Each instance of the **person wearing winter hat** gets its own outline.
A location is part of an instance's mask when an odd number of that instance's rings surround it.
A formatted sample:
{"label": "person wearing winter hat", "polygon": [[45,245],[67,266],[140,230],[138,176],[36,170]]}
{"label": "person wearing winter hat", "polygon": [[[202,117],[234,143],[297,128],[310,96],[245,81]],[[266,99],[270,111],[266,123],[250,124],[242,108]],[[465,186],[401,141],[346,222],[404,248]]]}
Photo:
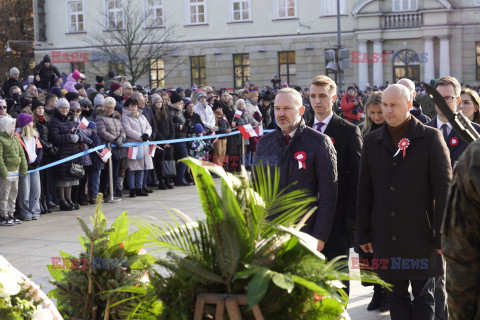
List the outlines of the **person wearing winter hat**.
{"label": "person wearing winter hat", "polygon": [[16,223],[21,223],[21,221],[14,218],[15,205],[18,192],[18,186],[19,178],[17,174],[24,176],[27,174],[27,164],[24,153],[18,139],[14,135],[16,119],[8,117],[0,117],[0,145],[2,146],[0,149],[0,157],[4,161],[0,161],[0,190],[3,190],[0,193],[0,226],[12,226]]}
{"label": "person wearing winter hat", "polygon": [[176,92],[180,94],[183,100],[185,97],[185,91],[182,87],[178,87],[177,89],[176,87]]}
{"label": "person wearing winter hat", "polygon": [[[97,153],[91,153],[91,160],[92,164],[90,167],[86,167],[86,171],[88,178],[88,195],[86,199],[85,199],[88,204],[95,204],[99,192],[100,184],[100,179],[103,168],[104,169],[105,165]],[[91,134],[89,138],[93,141],[92,147],[100,146],[102,142],[97,132],[97,124],[93,121],[89,121],[88,128]]]}
{"label": "person wearing winter hat", "polygon": [[4,83],[2,88],[4,97],[9,99],[12,98],[10,91],[11,88],[15,86],[19,87],[19,88],[23,89],[23,85],[19,79],[20,73],[19,69],[15,67],[14,67],[10,69],[10,78]]}
{"label": "person wearing winter hat", "polygon": [[207,98],[206,94],[202,91],[197,91],[196,94],[197,103],[194,107],[194,112],[198,114],[199,114],[200,117],[202,121],[203,126],[209,131],[212,132],[214,131],[215,121],[215,117],[213,113],[212,109],[208,103],[207,102]]}
{"label": "person wearing winter hat", "polygon": [[34,79],[33,84],[42,89],[46,91],[49,91],[51,87],[55,86],[55,75],[60,78],[62,78],[56,66],[52,65],[50,57],[46,54],[43,59],[33,70]]}
{"label": "person wearing winter hat", "polygon": [[[37,170],[19,178],[18,199],[18,204],[19,208],[18,217],[22,221],[39,220],[41,211],[40,203],[41,187],[40,174]],[[39,139],[39,135],[37,131],[34,127],[33,117],[29,114],[21,113],[17,118],[17,128],[15,134],[23,149],[29,170],[37,169],[41,163],[43,155],[43,148]]]}
{"label": "person wearing winter hat", "polygon": [[105,99],[103,95],[101,94],[97,94],[94,99],[94,106],[95,108],[100,107],[102,107],[105,103]]}
{"label": "person wearing winter hat", "polygon": [[87,98],[87,94],[83,84],[79,82],[75,85],[75,89],[76,89],[78,93],[81,98]]}
{"label": "person wearing winter hat", "polygon": [[69,75],[68,74],[67,80],[63,87],[63,89],[67,90],[67,92],[77,92],[77,90],[75,87],[79,80],[81,78],[80,73],[78,70],[74,70],[74,72]]}
{"label": "person wearing winter hat", "polygon": [[87,118],[88,121],[94,121],[94,117],[92,115],[93,110],[91,101],[88,99],[81,99],[79,102],[82,111],[81,115],[86,118]]}
{"label": "person wearing winter hat", "polygon": [[92,87],[91,87],[87,89],[86,90],[87,98],[91,100],[92,100],[94,99],[90,99],[93,92],[94,94],[95,92],[95,97],[97,93],[98,95],[98,91],[96,91],[96,89]]}
{"label": "person wearing winter hat", "polygon": [[59,99],[58,98],[57,104],[57,108],[59,108],[65,105],[69,107],[67,108],[70,108],[70,105],[67,99],[63,98]]}
{"label": "person wearing winter hat", "polygon": [[80,100],[80,96],[78,92],[67,92],[67,95],[66,93],[65,97],[69,102],[74,101],[78,102]]}
{"label": "person wearing winter hat", "polygon": [[53,87],[50,89],[50,93],[56,95],[58,98],[59,99],[64,97],[64,95],[62,91],[59,87]]}
{"label": "person wearing winter hat", "polygon": [[21,98],[19,102],[20,109],[21,111],[25,111],[24,109],[31,111],[32,104],[32,100],[30,100],[26,98]]}
{"label": "person wearing winter hat", "polygon": [[111,84],[114,80],[116,76],[116,75],[115,71],[112,70],[108,71],[106,78],[105,76],[104,79],[104,86],[105,90],[107,90],[109,89]]}
{"label": "person wearing winter hat", "polygon": [[114,98],[116,102],[115,110],[119,112],[121,114],[123,114],[123,107],[125,102],[123,98],[123,90],[121,84],[117,82],[112,82],[110,85],[110,89],[108,93],[108,96]]}

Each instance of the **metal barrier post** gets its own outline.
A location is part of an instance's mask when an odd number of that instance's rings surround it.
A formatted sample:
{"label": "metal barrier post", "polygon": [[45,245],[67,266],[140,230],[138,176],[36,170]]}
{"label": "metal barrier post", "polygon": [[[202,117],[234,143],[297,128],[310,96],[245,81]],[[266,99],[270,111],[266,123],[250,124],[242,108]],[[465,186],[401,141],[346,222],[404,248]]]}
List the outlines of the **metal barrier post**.
{"label": "metal barrier post", "polygon": [[245,140],[241,134],[242,144],[242,166],[245,166],[246,161],[245,154]]}
{"label": "metal barrier post", "polygon": [[[122,199],[120,198],[114,198],[114,194],[113,177],[113,166],[112,162],[113,160],[113,156],[110,156],[109,161],[108,159],[109,173],[109,195],[110,193],[108,200],[109,203],[116,203],[122,201]],[[111,144],[108,144],[108,147],[111,152],[112,149]]]}

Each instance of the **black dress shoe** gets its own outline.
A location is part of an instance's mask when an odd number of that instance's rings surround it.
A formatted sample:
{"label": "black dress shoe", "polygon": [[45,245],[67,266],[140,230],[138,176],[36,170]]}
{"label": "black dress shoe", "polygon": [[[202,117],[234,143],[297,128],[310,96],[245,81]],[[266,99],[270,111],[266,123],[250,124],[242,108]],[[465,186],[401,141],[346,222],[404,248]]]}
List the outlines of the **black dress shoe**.
{"label": "black dress shoe", "polygon": [[62,201],[60,201],[60,205],[59,207],[60,211],[72,211],[75,209],[71,206],[70,206],[68,202],[60,200]]}
{"label": "black dress shoe", "polygon": [[130,189],[129,192],[129,196],[132,198],[136,197],[135,190],[134,189]]}
{"label": "black dress shoe", "polygon": [[383,290],[381,295],[378,310],[381,312],[385,312],[390,310],[390,304],[388,296],[386,292],[386,290]]}
{"label": "black dress shoe", "polygon": [[148,196],[148,193],[147,193],[141,189],[135,189],[135,192],[136,196]]}
{"label": "black dress shoe", "polygon": [[153,193],[153,190],[147,187],[143,187],[142,190],[146,193]]}
{"label": "black dress shoe", "polygon": [[167,180],[166,182],[165,180],[165,185],[167,188],[168,189],[173,189],[174,188],[172,184]]}
{"label": "black dress shoe", "polygon": [[377,310],[379,307],[380,302],[382,298],[383,290],[383,288],[379,285],[374,285],[374,292],[372,298],[372,299],[368,305],[367,308],[368,311]]}
{"label": "black dress shoe", "polygon": [[59,207],[60,206],[56,204],[52,201],[48,201],[47,203],[47,207],[50,209],[58,209]]}
{"label": "black dress shoe", "polygon": [[76,210],[79,210],[80,208],[78,204],[72,202],[72,200],[66,200],[68,204]]}

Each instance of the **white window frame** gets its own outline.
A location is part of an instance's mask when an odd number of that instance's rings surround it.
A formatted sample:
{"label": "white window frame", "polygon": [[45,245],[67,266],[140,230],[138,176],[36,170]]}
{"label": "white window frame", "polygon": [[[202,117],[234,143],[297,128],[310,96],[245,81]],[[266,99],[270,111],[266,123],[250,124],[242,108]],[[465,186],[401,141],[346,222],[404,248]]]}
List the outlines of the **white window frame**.
{"label": "white window frame", "polygon": [[[252,1],[250,0],[229,0],[229,22],[238,22],[253,21],[252,16]],[[238,20],[234,20],[235,12],[234,7],[235,3],[239,3],[240,5],[240,17],[242,17]],[[243,18],[243,14],[244,10],[241,9],[243,2],[246,2],[248,5],[248,19]]]}
{"label": "white window frame", "polygon": [[[208,24],[207,6],[207,0],[195,0],[198,1],[194,3],[190,3],[190,0],[185,0],[185,24],[188,25],[201,25]],[[204,11],[203,13],[204,17],[204,21],[202,22],[198,22],[198,10],[197,11],[196,16],[197,14],[197,22],[193,23],[191,22],[190,15],[190,9],[192,6],[196,6],[198,8],[199,5],[203,5]]]}
{"label": "white window frame", "polygon": [[[164,27],[165,25],[165,19],[164,11],[165,7],[164,4],[164,0],[155,0],[156,2],[160,2],[160,4],[156,4],[152,6],[149,5],[149,0],[145,0],[144,2],[145,14],[145,28],[153,28]],[[156,15],[157,9],[161,9],[162,13],[161,17],[160,18],[162,22],[160,25],[154,24],[156,25],[150,25],[150,21],[153,17],[155,22],[159,16]]]}
{"label": "white window frame", "polygon": [[[320,0],[321,12],[321,16],[336,16],[337,14],[337,0]],[[340,15],[347,15],[347,1],[345,0],[340,0]],[[329,4],[333,4],[332,8],[334,9],[327,12],[327,7],[328,9],[327,3]]]}
{"label": "white window frame", "polygon": [[[124,0],[105,0],[104,5],[105,3],[105,30],[116,30],[111,28],[110,29],[109,20],[109,13],[112,12],[116,13],[120,12],[122,16],[122,28],[120,29],[124,29],[126,27],[123,25],[125,20],[124,19]],[[111,1],[115,1],[120,3],[121,7],[122,8],[118,8],[110,9],[108,7],[108,2]],[[115,17],[115,23],[118,24],[118,23]]]}
{"label": "white window frame", "polygon": [[414,11],[418,10],[418,0],[392,0],[392,12],[397,12]]}
{"label": "white window frame", "polygon": [[284,7],[286,8],[285,10],[286,16],[282,17],[280,15],[281,2],[283,4],[287,4],[289,0],[273,0],[274,4],[274,18],[275,20],[280,19],[291,19],[298,18],[298,2],[297,0],[293,0],[294,4],[294,9],[295,13],[294,16],[288,16],[288,6]]}
{"label": "white window frame", "polygon": [[[66,3],[65,1],[66,5],[67,29],[68,33],[81,33],[86,32],[84,2],[83,0],[67,0]],[[77,11],[74,13],[76,16],[77,21],[76,22],[77,27],[77,31],[73,31],[71,27],[71,22],[72,12],[70,10],[70,4],[72,3],[76,3],[79,2],[82,4],[82,11]],[[79,14],[83,16],[83,30],[79,31],[78,28],[78,18]]]}

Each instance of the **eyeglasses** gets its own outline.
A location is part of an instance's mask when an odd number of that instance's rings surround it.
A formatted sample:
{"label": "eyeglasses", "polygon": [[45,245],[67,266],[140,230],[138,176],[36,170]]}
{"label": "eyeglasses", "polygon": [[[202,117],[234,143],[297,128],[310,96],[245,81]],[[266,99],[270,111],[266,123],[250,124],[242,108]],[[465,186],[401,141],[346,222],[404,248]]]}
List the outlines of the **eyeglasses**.
{"label": "eyeglasses", "polygon": [[452,96],[446,96],[444,97],[443,97],[445,101],[445,102],[450,103],[456,98],[458,97]]}
{"label": "eyeglasses", "polygon": [[79,110],[73,110],[74,113],[80,113],[83,111]]}
{"label": "eyeglasses", "polygon": [[7,108],[6,104],[5,106],[0,105],[0,109],[7,109]]}

